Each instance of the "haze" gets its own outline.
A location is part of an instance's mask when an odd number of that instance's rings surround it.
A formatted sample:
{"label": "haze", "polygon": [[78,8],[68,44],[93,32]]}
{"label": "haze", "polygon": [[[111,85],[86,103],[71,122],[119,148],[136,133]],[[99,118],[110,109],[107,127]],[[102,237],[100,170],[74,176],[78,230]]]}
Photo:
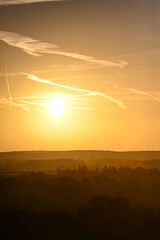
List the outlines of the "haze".
{"label": "haze", "polygon": [[159,26],[160,22],[160,2],[149,0],[134,1],[128,0],[116,1],[104,0],[43,1],[24,1],[18,1],[0,1],[0,113],[1,117],[0,132],[0,151],[27,150],[58,150],[81,149],[137,150],[159,150],[160,122],[160,89],[159,72],[160,48],[159,44],[160,38]]}

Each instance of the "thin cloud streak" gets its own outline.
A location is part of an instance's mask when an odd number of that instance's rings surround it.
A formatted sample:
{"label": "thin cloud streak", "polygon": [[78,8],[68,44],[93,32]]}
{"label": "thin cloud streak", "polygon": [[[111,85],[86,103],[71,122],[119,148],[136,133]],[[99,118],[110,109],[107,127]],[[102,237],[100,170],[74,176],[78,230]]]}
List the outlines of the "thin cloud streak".
{"label": "thin cloud streak", "polygon": [[[63,80],[72,79],[75,78],[73,79],[78,78],[82,77],[80,76],[69,76],[67,77],[63,76],[65,77],[61,76],[63,77],[58,77],[52,78],[53,82],[55,80]],[[20,73],[11,73],[7,72],[7,76],[10,77],[20,76],[22,74]],[[36,74],[43,73],[45,72],[46,74],[46,71],[32,71]],[[0,77],[6,77],[6,73],[0,73]],[[49,72],[48,70],[47,72]]]}
{"label": "thin cloud streak", "polygon": [[145,96],[150,98],[160,103],[160,98],[153,96],[152,93],[138,90],[133,88],[122,88],[120,89],[124,90],[137,94]]}
{"label": "thin cloud streak", "polygon": [[76,88],[69,86],[56,83],[53,82],[49,80],[43,79],[38,78],[36,75],[24,73],[27,77],[29,79],[37,82],[46,84],[55,86],[63,88],[70,90],[73,90],[88,93],[86,94],[90,94],[92,92],[84,89]]}
{"label": "thin cloud streak", "polygon": [[37,82],[46,84],[55,86],[63,88],[70,90],[72,90],[86,93],[87,95],[94,96],[100,96],[106,98],[110,101],[117,104],[120,108],[126,109],[126,107],[122,101],[115,99],[112,97],[107,95],[107,94],[97,91],[92,91],[84,89],[77,88],[69,86],[58,84],[53,82],[49,80],[41,79],[34,75],[30,74],[23,73],[27,76],[28,80],[29,79]]}
{"label": "thin cloud streak", "polygon": [[48,108],[48,106],[40,103],[31,102],[29,101],[21,100],[20,102],[24,103],[38,106]]}
{"label": "thin cloud streak", "polygon": [[[31,105],[39,106],[40,107],[49,108],[49,106],[48,105],[40,104],[42,103],[33,102],[22,100],[20,102]],[[81,110],[91,110],[91,108],[85,107],[72,107],[72,109]]]}
{"label": "thin cloud streak", "polygon": [[22,104],[17,103],[9,100],[5,98],[0,98],[0,104],[5,104],[10,105],[10,104],[14,106],[19,107],[26,111],[26,112],[30,112],[30,109],[29,109],[25,106]]}
{"label": "thin cloud streak", "polygon": [[[6,80],[8,92],[9,97],[11,104],[12,102],[12,97],[9,83],[8,75],[8,71],[7,62],[5,63],[6,73]],[[10,111],[11,109],[12,103],[11,105],[10,103]]]}
{"label": "thin cloud streak", "polygon": [[73,53],[62,50],[58,46],[54,44],[41,42],[37,40],[27,37],[23,36],[23,35],[11,32],[0,31],[0,39],[9,45],[15,47],[22,49],[24,52],[30,55],[38,57],[45,53],[49,54],[53,54],[60,55],[73,58],[76,59],[85,61],[103,66],[110,67],[117,67],[121,68],[125,67],[128,63],[124,61],[111,62],[109,61],[96,59],[96,58],[77,53]]}
{"label": "thin cloud streak", "polygon": [[63,0],[0,0],[0,5],[13,5],[28,4],[34,3],[47,2],[59,2]]}
{"label": "thin cloud streak", "polygon": [[[47,99],[51,99],[55,97],[55,93],[54,93],[50,95],[49,96],[47,92],[46,96],[28,96],[14,97],[14,100],[24,100],[24,101],[28,99],[33,100],[35,99],[38,100],[36,99],[40,100]],[[64,95],[60,95],[60,97],[62,96],[64,100],[64,97],[67,99],[75,97],[84,97],[89,95],[87,94],[68,94],[70,95],[66,94],[62,94]],[[58,93],[58,95],[57,98],[59,95]]]}

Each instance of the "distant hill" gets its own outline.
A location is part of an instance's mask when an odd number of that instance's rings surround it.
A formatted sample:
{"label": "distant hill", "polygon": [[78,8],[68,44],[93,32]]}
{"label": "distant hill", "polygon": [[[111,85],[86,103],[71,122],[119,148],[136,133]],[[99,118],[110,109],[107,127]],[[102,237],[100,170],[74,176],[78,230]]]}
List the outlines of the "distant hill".
{"label": "distant hill", "polygon": [[106,165],[108,166],[123,167],[127,166],[133,168],[137,167],[152,168],[160,168],[160,151],[146,151],[124,152],[102,151],[96,151],[41,151],[7,152],[0,152],[0,169],[6,169],[29,170],[41,170],[61,168],[64,169],[68,168],[72,169],[85,164],[88,168],[102,168]]}
{"label": "distant hill", "polygon": [[56,159],[54,160],[30,160],[19,163],[14,166],[17,170],[41,170],[58,169],[56,168],[65,169],[74,169],[79,167],[80,166],[84,166],[85,164],[85,162],[84,161],[69,159]]}
{"label": "distant hill", "polygon": [[0,155],[0,160],[5,159],[7,160],[12,159],[23,161],[26,160],[35,160],[64,159],[77,159],[81,160],[100,159],[113,159],[134,160],[143,160],[160,159],[160,151],[136,151],[120,152],[108,151],[82,150],[78,150],[76,151],[28,151],[8,152],[1,152]]}

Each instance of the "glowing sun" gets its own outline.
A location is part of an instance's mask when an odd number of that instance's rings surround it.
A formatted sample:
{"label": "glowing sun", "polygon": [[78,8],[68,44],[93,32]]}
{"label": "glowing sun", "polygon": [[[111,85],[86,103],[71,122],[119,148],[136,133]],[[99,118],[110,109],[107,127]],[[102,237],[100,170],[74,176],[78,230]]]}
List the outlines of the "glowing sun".
{"label": "glowing sun", "polygon": [[48,104],[48,106],[50,113],[54,116],[59,116],[63,114],[64,112],[64,105],[62,101],[62,99],[58,98],[54,98],[56,99],[51,99]]}

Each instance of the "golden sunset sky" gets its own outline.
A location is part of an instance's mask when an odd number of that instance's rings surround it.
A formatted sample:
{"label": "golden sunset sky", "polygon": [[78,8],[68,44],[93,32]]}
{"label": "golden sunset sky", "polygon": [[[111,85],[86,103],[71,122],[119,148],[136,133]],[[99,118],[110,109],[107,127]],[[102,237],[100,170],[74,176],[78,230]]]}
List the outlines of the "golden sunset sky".
{"label": "golden sunset sky", "polygon": [[81,149],[124,150],[160,150],[160,145],[160,26],[160,0],[68,0],[64,1],[26,0],[0,0],[0,151],[25,150],[58,150]]}

